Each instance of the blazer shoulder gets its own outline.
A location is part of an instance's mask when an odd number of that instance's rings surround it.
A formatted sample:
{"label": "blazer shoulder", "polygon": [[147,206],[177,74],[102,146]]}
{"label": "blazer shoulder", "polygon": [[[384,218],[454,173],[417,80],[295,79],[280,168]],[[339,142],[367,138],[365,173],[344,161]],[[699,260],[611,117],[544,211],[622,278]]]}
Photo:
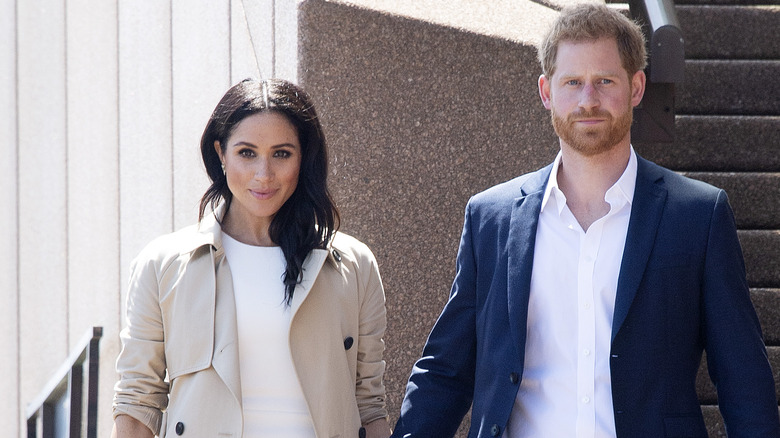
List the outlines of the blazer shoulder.
{"label": "blazer shoulder", "polygon": [[693,202],[697,201],[710,203],[716,201],[724,194],[724,190],[705,182],[691,178],[680,173],[671,170],[649,161],[640,158],[638,172],[638,180],[637,185],[641,183],[640,175],[643,175],[645,180],[649,183],[659,184],[666,189],[671,199],[678,199],[687,202]]}
{"label": "blazer shoulder", "polygon": [[552,164],[543,168],[517,177],[489,188],[473,196],[469,201],[472,208],[494,207],[499,205],[502,209],[506,204],[512,204],[518,198],[540,190],[544,190],[552,168]]}

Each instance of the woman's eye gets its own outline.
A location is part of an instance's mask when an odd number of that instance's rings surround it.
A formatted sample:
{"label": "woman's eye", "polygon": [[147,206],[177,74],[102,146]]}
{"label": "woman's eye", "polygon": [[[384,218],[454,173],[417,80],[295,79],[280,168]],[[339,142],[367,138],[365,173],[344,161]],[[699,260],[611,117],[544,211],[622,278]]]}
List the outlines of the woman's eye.
{"label": "woman's eye", "polygon": [[250,149],[243,149],[239,151],[239,155],[243,157],[253,157],[255,152]]}
{"label": "woman's eye", "polygon": [[283,158],[287,158],[291,156],[292,155],[291,152],[290,152],[286,150],[276,150],[274,154],[275,157]]}

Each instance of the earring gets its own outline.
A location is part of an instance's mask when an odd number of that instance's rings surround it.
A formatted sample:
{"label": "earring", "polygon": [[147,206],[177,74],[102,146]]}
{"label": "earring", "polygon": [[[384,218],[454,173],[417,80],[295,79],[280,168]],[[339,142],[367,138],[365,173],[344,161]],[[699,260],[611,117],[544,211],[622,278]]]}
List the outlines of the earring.
{"label": "earring", "polygon": [[224,176],[226,173],[226,168],[224,162],[223,164],[222,162],[221,167],[223,174]]}

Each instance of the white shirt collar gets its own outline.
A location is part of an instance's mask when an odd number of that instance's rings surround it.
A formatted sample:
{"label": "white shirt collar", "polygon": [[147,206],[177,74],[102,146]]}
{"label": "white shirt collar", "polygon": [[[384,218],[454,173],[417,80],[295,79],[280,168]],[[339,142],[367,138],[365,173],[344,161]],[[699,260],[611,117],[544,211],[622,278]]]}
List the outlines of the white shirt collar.
{"label": "white shirt collar", "polygon": [[[632,203],[635,189],[637,173],[637,159],[633,146],[630,146],[630,156],[626,168],[621,176],[612,187],[609,188],[605,194],[605,201],[614,207],[623,202]],[[552,169],[544,193],[541,208],[543,212],[552,196],[559,215],[566,203],[566,197],[560,189],[557,180],[557,176],[562,157],[562,153],[559,151],[554,161]]]}

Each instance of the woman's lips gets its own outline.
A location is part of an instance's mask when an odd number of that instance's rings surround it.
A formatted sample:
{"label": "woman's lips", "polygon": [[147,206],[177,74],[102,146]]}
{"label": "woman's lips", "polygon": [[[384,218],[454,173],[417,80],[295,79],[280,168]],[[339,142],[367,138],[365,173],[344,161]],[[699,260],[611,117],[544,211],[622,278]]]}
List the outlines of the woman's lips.
{"label": "woman's lips", "polygon": [[256,199],[263,200],[269,199],[275,195],[278,190],[274,189],[259,190],[255,190],[249,189],[250,192]]}

